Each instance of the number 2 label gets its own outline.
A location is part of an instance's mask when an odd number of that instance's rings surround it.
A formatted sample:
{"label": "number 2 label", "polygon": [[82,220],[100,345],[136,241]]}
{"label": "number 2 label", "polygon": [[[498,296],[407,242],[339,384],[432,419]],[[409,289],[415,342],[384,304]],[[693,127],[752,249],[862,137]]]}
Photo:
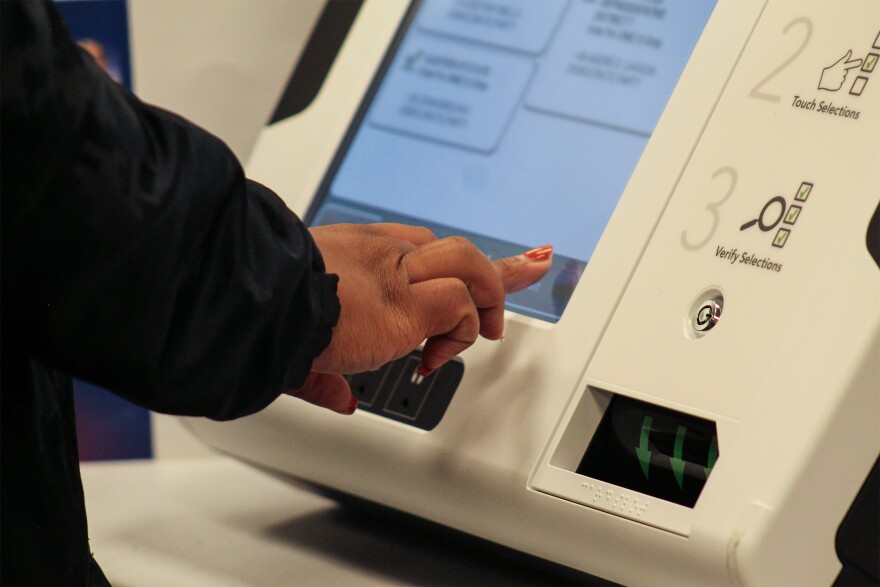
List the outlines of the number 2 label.
{"label": "number 2 label", "polygon": [[769,93],[763,91],[764,86],[766,85],[795,61],[807,46],[812,36],[813,30],[813,23],[809,18],[801,17],[791,21],[783,30],[783,34],[787,34],[790,30],[798,26],[805,27],[805,33],[803,41],[793,54],[783,61],[780,65],[754,86],[749,95],[752,98],[774,102],[779,102],[781,99],[781,95]]}

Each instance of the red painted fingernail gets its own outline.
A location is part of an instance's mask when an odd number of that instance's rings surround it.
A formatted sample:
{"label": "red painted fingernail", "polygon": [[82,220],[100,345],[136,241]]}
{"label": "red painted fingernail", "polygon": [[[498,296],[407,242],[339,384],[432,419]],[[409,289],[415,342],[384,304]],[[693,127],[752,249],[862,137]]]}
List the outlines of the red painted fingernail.
{"label": "red painted fingernail", "polygon": [[533,261],[544,261],[550,258],[552,254],[553,250],[553,245],[544,245],[546,246],[539,247],[526,252],[521,255]]}
{"label": "red painted fingernail", "polygon": [[424,364],[420,364],[417,368],[417,373],[423,377],[426,377],[433,373],[434,369],[427,368]]}
{"label": "red painted fingernail", "polygon": [[353,395],[350,400],[349,404],[345,410],[339,411],[339,413],[345,415],[349,415],[353,414],[356,410],[358,406],[358,399]]}

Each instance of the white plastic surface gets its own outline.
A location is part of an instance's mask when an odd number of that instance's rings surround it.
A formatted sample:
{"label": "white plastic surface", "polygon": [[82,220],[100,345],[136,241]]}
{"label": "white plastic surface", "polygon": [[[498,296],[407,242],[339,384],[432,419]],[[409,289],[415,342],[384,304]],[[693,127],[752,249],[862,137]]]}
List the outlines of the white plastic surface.
{"label": "white plastic surface", "polygon": [[488,585],[517,586],[562,584],[564,580],[532,565],[522,564],[489,550],[456,543],[431,530],[404,523],[394,523],[344,507],[331,500],[254,471],[228,458],[212,458],[84,463],[81,471],[88,500],[90,549],[113,585],[161,587],[345,586],[374,587],[422,585]]}
{"label": "white plastic surface", "polygon": [[[562,564],[626,584],[723,585],[829,584],[839,571],[833,543],[834,532],[880,450],[880,306],[880,270],[867,253],[864,233],[880,196],[880,76],[846,70],[845,82],[868,76],[859,96],[820,87],[838,84],[840,57],[867,58],[880,31],[880,6],[874,0],[848,0],[832,4],[819,0],[720,0],[562,319],[555,326],[509,313],[504,344],[481,341],[463,354],[466,375],[442,422],[430,434],[364,412],[345,419],[285,397],[262,413],[232,424],[192,423],[196,432],[210,444],[231,454],[436,521]],[[575,426],[582,426],[584,451],[603,411],[602,392],[618,393],[717,422],[720,456],[693,510],[636,494],[651,505],[638,517],[614,504],[622,492],[573,473]],[[318,100],[304,113],[263,132],[251,167],[258,179],[294,195],[288,201],[300,213],[307,207],[407,4],[383,0],[366,2]],[[710,289],[722,291],[725,304],[719,325],[699,339],[688,330],[688,315],[699,293]],[[777,195],[786,199],[785,224],[744,227]],[[798,107],[795,97],[817,100],[817,111]],[[789,208],[797,195],[809,193],[798,214]],[[834,102],[834,113],[818,112],[820,101]],[[774,224],[769,207],[762,225]]]}

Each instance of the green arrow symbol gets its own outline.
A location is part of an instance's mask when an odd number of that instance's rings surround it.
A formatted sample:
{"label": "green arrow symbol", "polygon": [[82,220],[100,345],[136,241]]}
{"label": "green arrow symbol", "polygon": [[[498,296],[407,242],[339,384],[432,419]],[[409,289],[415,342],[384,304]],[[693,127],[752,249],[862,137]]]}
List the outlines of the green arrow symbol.
{"label": "green arrow symbol", "polygon": [[683,446],[687,429],[684,425],[679,425],[677,428],[676,438],[674,448],[674,453],[671,459],[671,465],[675,478],[680,489],[683,489],[683,478],[685,463],[682,458]]}
{"label": "green arrow symbol", "polygon": [[713,436],[709,449],[708,459],[707,466],[704,468],[706,477],[707,479],[711,472],[717,459],[718,451],[717,440],[717,436]]}
{"label": "green arrow symbol", "polygon": [[640,440],[640,445],[635,449],[644,474],[647,480],[649,477],[649,469],[651,457],[651,453],[648,447],[648,439],[651,429],[652,421],[652,417],[648,416],[644,416],[641,429]]}

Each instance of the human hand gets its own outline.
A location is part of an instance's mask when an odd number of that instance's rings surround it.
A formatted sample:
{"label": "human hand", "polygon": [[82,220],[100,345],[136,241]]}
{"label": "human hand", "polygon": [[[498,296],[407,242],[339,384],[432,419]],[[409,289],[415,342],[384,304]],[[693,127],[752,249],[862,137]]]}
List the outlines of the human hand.
{"label": "human hand", "polygon": [[843,87],[849,70],[856,68],[862,65],[863,60],[859,58],[851,61],[852,51],[851,49],[844,56],[833,64],[823,69],[818,88],[819,90],[838,91]]}
{"label": "human hand", "polygon": [[342,224],[311,228],[311,233],[323,255],[327,271],[339,275],[338,294],[342,309],[329,346],[313,361],[312,372],[302,388],[287,393],[342,413],[352,413],[358,404],[341,374],[367,371],[406,355],[425,340],[420,370],[425,376],[474,343],[478,335],[495,341],[503,335],[504,294],[520,290],[539,280],[551,267],[552,246],[542,247],[514,257],[491,261],[470,242],[460,236],[437,240],[429,229],[395,224],[351,225]]}

